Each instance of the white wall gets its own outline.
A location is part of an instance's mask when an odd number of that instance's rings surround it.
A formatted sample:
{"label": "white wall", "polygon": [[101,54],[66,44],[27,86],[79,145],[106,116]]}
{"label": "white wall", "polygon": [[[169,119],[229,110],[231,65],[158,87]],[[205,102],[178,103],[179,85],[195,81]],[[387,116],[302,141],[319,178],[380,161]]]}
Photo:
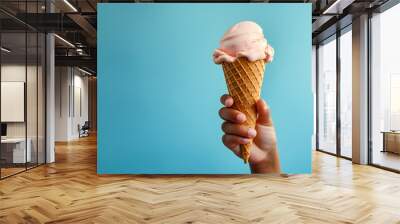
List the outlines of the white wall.
{"label": "white wall", "polygon": [[69,113],[69,86],[71,82],[70,79],[69,68],[65,67],[56,67],[55,70],[55,141],[67,141],[69,138],[69,125],[68,121]]}
{"label": "white wall", "polygon": [[76,68],[68,67],[56,67],[55,96],[55,141],[67,141],[79,138],[78,124],[83,125],[88,119],[88,77],[86,76]]}
{"label": "white wall", "polygon": [[[3,64],[1,67],[1,82],[22,82],[26,83],[26,106],[22,108],[22,112],[26,112],[27,120],[23,122],[7,122],[7,138],[24,138],[26,136],[30,139],[32,154],[32,161],[36,162],[36,157],[39,158],[39,164],[44,162],[45,131],[44,128],[45,124],[44,111],[44,98],[45,100],[44,91],[45,93],[44,84],[44,76],[41,65],[39,67],[28,65],[26,68],[25,64]],[[2,111],[6,110],[11,108],[1,108]],[[36,153],[40,153],[38,157]],[[1,97],[7,97],[6,95]]]}
{"label": "white wall", "polygon": [[[82,76],[80,72],[77,76],[76,73],[75,73],[74,78],[74,93],[72,94],[76,94],[73,96],[74,102],[74,107],[72,108],[71,131],[72,138],[79,138],[78,125],[82,125],[86,122],[84,121],[88,121],[88,77],[86,76]],[[75,72],[78,71],[79,70],[75,70]]]}
{"label": "white wall", "polygon": [[[14,64],[10,64],[6,65],[2,65],[1,68],[1,81],[18,81],[25,82],[26,68],[24,63],[24,65]],[[10,122],[12,123],[7,123],[7,137],[25,137],[25,122]],[[32,67],[28,67],[28,71],[32,69]],[[7,108],[1,108],[1,110],[5,110]],[[30,72],[27,73],[30,74]]]}
{"label": "white wall", "polygon": [[[34,86],[34,88],[27,88],[27,106],[28,130],[28,137],[30,137],[29,134],[35,130],[35,136],[36,134],[36,118],[37,120],[36,109],[37,105],[36,98],[36,66],[28,66],[17,64],[7,64],[1,66],[1,81],[4,82],[16,81],[19,82],[26,82],[25,78],[27,70],[28,82],[30,87]],[[7,133],[8,137],[25,137],[25,122],[7,122]],[[1,108],[2,110],[6,110],[6,108]]]}

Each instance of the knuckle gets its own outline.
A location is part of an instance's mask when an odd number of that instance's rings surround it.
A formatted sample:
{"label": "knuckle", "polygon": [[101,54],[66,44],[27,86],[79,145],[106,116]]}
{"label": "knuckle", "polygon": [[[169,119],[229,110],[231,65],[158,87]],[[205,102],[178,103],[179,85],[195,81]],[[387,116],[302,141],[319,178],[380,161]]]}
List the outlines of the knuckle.
{"label": "knuckle", "polygon": [[232,150],[235,148],[236,144],[230,144],[226,146],[228,148]]}
{"label": "knuckle", "polygon": [[239,124],[236,124],[232,126],[232,132],[236,134],[236,135],[243,136],[246,132],[245,130],[244,132],[243,126]]}
{"label": "knuckle", "polygon": [[227,122],[223,122],[221,126],[222,131],[224,132],[228,131],[227,130],[228,123]]}
{"label": "knuckle", "polygon": [[244,135],[248,132],[246,131],[244,126],[239,124],[235,124],[232,128],[232,131],[238,135]]}
{"label": "knuckle", "polygon": [[228,137],[224,134],[223,136],[222,134],[222,142],[226,143],[225,142],[228,140],[226,138]]}
{"label": "knuckle", "polygon": [[228,143],[227,136],[225,135],[222,136],[222,141],[224,145],[228,147]]}

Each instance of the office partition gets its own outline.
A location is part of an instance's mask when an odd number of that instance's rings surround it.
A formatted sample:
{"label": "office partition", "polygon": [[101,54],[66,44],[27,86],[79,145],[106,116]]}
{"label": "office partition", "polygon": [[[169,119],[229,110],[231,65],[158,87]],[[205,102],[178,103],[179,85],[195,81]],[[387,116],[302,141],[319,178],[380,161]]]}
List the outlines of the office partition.
{"label": "office partition", "polygon": [[[40,31],[26,23],[18,20],[4,11],[0,11],[0,15],[2,19],[6,19],[15,23],[12,29],[5,23],[0,23],[0,45],[1,49],[0,64],[0,102],[0,119],[2,127],[2,134],[0,148],[0,179],[5,178],[45,163],[45,79],[45,46],[46,42],[44,32]],[[28,13],[38,13],[44,11],[41,7],[45,1],[20,1],[18,6],[22,16]],[[6,6],[7,2],[1,2],[0,6]]]}

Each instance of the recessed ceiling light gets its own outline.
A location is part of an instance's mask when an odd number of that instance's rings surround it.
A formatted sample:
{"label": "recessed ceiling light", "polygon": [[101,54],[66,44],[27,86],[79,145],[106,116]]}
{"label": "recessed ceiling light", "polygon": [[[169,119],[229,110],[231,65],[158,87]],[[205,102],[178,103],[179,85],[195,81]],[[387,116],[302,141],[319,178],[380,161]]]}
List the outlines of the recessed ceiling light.
{"label": "recessed ceiling light", "polygon": [[75,45],[74,45],[70,42],[60,36],[56,34],[53,35],[68,45],[73,48],[75,48]]}
{"label": "recessed ceiling light", "polygon": [[79,70],[84,73],[90,76],[92,76],[92,73],[89,72],[85,70],[78,67],[78,71]]}
{"label": "recessed ceiling light", "polygon": [[78,12],[78,10],[67,0],[63,0],[65,4],[67,4],[74,12]]}
{"label": "recessed ceiling light", "polygon": [[1,47],[1,51],[3,51],[7,53],[10,53],[12,51],[4,47]]}
{"label": "recessed ceiling light", "polygon": [[347,8],[348,6],[352,4],[355,0],[335,0],[328,8],[324,10],[322,14],[326,15],[327,14],[341,14],[343,13],[343,9]]}

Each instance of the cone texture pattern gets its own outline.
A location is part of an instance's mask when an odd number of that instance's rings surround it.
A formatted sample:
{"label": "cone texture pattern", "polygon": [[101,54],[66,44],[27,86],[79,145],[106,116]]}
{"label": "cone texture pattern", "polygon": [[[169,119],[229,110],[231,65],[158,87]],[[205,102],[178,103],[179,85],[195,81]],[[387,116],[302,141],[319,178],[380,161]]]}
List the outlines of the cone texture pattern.
{"label": "cone texture pattern", "polygon": [[[261,88],[262,86],[265,67],[265,60],[259,60],[252,62],[247,60],[247,58],[241,57],[231,63],[227,62],[222,63],[224,73],[226,82],[230,96],[234,99],[234,103],[233,108],[240,111],[245,114],[247,119],[243,124],[249,127],[255,128],[257,116],[255,104],[260,97]],[[240,146],[242,158],[246,164],[248,162],[250,155],[250,148],[252,143],[248,143]]]}

